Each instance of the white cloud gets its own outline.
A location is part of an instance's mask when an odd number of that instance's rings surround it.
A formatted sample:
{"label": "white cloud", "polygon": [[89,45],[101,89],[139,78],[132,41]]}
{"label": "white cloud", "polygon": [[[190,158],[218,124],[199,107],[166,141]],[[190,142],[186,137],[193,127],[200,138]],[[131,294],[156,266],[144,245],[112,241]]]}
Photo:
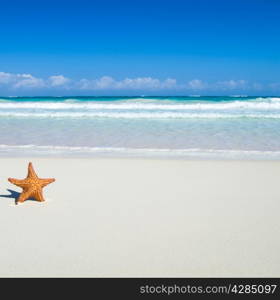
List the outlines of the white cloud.
{"label": "white cloud", "polygon": [[14,75],[10,73],[0,72],[0,84],[8,84],[12,82]]}
{"label": "white cloud", "polygon": [[43,79],[37,78],[29,74],[22,74],[19,78],[19,80],[12,86],[15,88],[41,88],[45,86],[45,83]]}
{"label": "white cloud", "polygon": [[69,81],[71,80],[66,77],[62,75],[53,75],[53,76],[48,77],[50,85],[54,87],[59,87],[64,86],[68,83],[71,82]]}
{"label": "white cloud", "polygon": [[157,79],[149,77],[141,77],[139,78],[132,78],[134,79],[127,78],[121,81],[117,82],[117,88],[124,89],[138,89],[136,90],[145,89],[158,89],[161,87],[161,83],[159,79]]}
{"label": "white cloud", "polygon": [[272,90],[280,90],[280,82],[273,82],[275,83],[270,83],[269,86]]}
{"label": "white cloud", "polygon": [[179,87],[177,85],[177,80],[175,79],[169,78],[165,80],[162,84],[163,87],[169,89],[175,88]]}
{"label": "white cloud", "polygon": [[9,87],[17,89],[18,88],[41,88],[45,86],[45,83],[43,79],[37,78],[33,76],[30,74],[16,74],[10,73],[0,72],[0,85],[5,85]]}
{"label": "white cloud", "polygon": [[187,84],[187,88],[195,90],[198,90],[205,89],[208,85],[201,80],[197,79],[192,79],[194,80],[190,80]]}
{"label": "white cloud", "polygon": [[223,89],[230,90],[239,89],[243,89],[247,87],[248,87],[248,85],[247,81],[243,80],[229,80],[227,81],[221,81],[217,82],[217,87]]}
{"label": "white cloud", "polygon": [[116,82],[112,77],[108,76],[104,76],[98,79],[89,80],[87,79],[83,79],[79,82],[81,82],[81,89],[92,90],[112,89],[115,88]]}
{"label": "white cloud", "polygon": [[80,80],[78,84],[79,87],[84,90],[106,90],[104,89],[113,90],[139,90],[146,89],[150,90],[155,89],[163,89],[176,88],[177,84],[175,79],[168,78],[168,79],[162,81],[156,78],[147,77],[131,78],[127,78],[118,81],[111,77],[107,76],[100,77],[102,78],[92,80],[84,79]]}
{"label": "white cloud", "polygon": [[242,79],[211,82],[206,82],[196,78],[191,80],[184,84],[178,83],[176,79],[170,78],[163,80],[151,77],[145,77],[127,78],[119,80],[109,76],[104,76],[99,78],[91,79],[86,78],[75,80],[68,78],[61,74],[59,75],[52,75],[45,79],[34,76],[30,74],[21,73],[14,73],[0,72],[0,89],[13,90],[18,90],[22,89],[29,90],[36,89],[49,90],[54,89],[79,91],[80,90],[97,91],[101,90],[108,91],[113,90],[126,91],[130,90],[141,91],[155,91],[166,90],[195,91],[204,90],[205,92],[234,91],[242,90],[243,91],[265,91],[263,90],[278,91],[280,88],[280,84],[276,82],[272,83],[263,84],[256,82],[249,82]]}

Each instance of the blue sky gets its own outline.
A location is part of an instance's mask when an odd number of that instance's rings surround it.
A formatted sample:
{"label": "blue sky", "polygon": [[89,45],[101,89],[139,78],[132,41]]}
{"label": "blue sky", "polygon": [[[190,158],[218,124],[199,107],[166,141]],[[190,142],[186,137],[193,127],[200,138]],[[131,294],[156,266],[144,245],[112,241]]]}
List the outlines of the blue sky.
{"label": "blue sky", "polygon": [[280,0],[136,0],[126,1],[122,0],[36,1],[1,1],[0,24],[0,95],[137,95],[141,94],[158,95],[189,95],[193,94],[210,95],[217,94],[280,95]]}

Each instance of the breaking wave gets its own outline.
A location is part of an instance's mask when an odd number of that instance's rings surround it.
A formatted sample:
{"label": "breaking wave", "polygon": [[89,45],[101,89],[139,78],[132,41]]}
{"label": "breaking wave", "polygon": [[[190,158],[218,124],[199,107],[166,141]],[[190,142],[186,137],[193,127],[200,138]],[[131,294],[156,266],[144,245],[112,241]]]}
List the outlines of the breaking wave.
{"label": "breaking wave", "polygon": [[148,156],[159,157],[226,158],[267,158],[280,159],[280,97],[194,97],[78,97],[74,97],[12,98],[6,98],[0,99],[0,155],[8,156],[14,153],[21,155],[78,155],[133,156],[144,157]]}
{"label": "breaking wave", "polygon": [[249,118],[280,119],[280,113],[278,114],[273,113],[269,114],[254,114],[250,113],[236,114],[210,113],[194,113],[172,112],[161,112],[163,113],[155,112],[148,113],[142,112],[123,112],[125,113],[119,112],[58,112],[31,113],[27,112],[0,112],[0,117],[25,118],[31,119],[34,118],[64,118],[75,119],[82,118],[86,119],[97,118],[127,119],[228,119]]}
{"label": "breaking wave", "polygon": [[280,98],[273,97],[275,98],[257,98],[253,100],[240,101],[240,100],[233,101],[205,102],[178,101],[170,103],[171,101],[152,100],[148,101],[139,99],[129,100],[124,100],[116,103],[112,102],[85,101],[80,101],[73,99],[67,99],[64,101],[41,101],[28,102],[10,101],[4,100],[0,101],[0,110],[19,109],[64,110],[181,110],[196,110],[200,111],[207,110],[236,110],[240,109],[244,110],[248,109],[253,110],[271,110],[280,109]]}

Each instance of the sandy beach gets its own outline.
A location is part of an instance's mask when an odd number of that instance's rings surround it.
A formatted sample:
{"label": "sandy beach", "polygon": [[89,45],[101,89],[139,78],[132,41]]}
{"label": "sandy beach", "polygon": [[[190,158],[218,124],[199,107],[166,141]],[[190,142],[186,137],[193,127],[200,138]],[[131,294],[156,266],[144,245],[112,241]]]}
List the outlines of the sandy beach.
{"label": "sandy beach", "polygon": [[[280,185],[280,162],[244,161],[203,161],[128,159],[101,159],[1,158],[0,163],[0,221],[1,227],[0,250],[0,277],[56,276],[83,277],[230,277],[272,277],[280,275]],[[29,161],[33,162],[35,169],[40,177],[56,177],[56,182],[45,188],[46,203],[31,201],[15,206],[15,198],[20,189],[8,182],[7,177],[25,178]]]}

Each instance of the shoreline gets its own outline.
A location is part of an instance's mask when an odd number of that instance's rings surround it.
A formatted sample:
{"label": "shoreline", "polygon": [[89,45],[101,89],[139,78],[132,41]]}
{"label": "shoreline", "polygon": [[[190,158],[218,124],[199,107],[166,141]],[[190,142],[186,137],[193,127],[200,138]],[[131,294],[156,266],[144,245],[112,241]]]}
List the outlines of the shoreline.
{"label": "shoreline", "polygon": [[206,161],[210,160],[217,161],[280,161],[280,151],[276,150],[243,150],[221,149],[202,149],[190,148],[186,149],[148,148],[136,148],[114,147],[99,147],[77,146],[60,146],[12,145],[0,145],[0,158],[28,158],[29,156],[39,158],[53,158],[94,159],[107,158],[120,159],[124,158],[133,159],[152,159],[169,160]]}
{"label": "shoreline", "polygon": [[[30,158],[0,158],[0,219],[2,231],[0,242],[1,251],[0,262],[0,277],[147,277],[279,277],[280,226],[279,222],[280,198],[279,180],[280,176],[280,161],[207,161],[138,159],[94,158]],[[8,189],[17,192],[21,190],[7,182],[7,177],[24,178],[27,172],[27,163],[33,161],[34,168],[40,178],[55,177],[57,181],[45,188],[46,202],[42,203],[31,201],[15,206],[14,199]]]}

